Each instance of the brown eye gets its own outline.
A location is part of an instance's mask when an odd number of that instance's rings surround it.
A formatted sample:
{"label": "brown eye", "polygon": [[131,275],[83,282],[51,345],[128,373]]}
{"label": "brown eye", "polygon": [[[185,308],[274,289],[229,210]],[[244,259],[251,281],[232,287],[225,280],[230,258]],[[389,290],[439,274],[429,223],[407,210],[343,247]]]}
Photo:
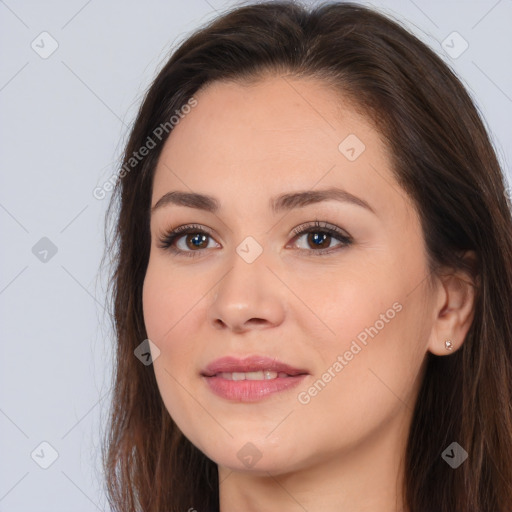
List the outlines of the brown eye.
{"label": "brown eye", "polygon": [[322,232],[314,231],[316,232],[311,232],[307,233],[307,241],[310,247],[323,249],[324,248],[328,248],[332,239],[332,235]]}
{"label": "brown eye", "polygon": [[201,253],[203,249],[207,249],[210,241],[214,241],[212,237],[203,227],[195,225],[184,225],[173,230],[161,237],[159,245],[160,248],[171,251],[173,253],[188,256],[194,256]]}
{"label": "brown eye", "polygon": [[[346,247],[352,244],[352,238],[345,232],[336,226],[328,223],[320,222],[316,221],[315,223],[299,227],[294,230],[294,245],[304,237],[306,247],[299,247],[299,251],[311,254],[320,255],[333,252]],[[208,249],[214,247],[221,247],[215,241],[212,235],[204,227],[197,225],[184,225],[174,229],[161,237],[159,247],[179,256],[181,255],[193,257],[202,253],[204,249]],[[334,240],[339,243],[333,245]],[[210,245],[212,241],[214,245]]]}
{"label": "brown eye", "polygon": [[[313,225],[300,226],[294,230],[296,244],[299,239],[304,238],[306,247],[298,247],[302,251],[307,251],[313,254],[323,254],[326,252],[332,252],[338,248],[346,247],[352,243],[351,237],[336,226],[316,221]],[[330,244],[335,240],[339,242],[335,247]]]}
{"label": "brown eye", "polygon": [[188,248],[193,250],[206,248],[208,244],[208,237],[209,235],[201,233],[198,233],[190,235],[185,235],[185,242]]}

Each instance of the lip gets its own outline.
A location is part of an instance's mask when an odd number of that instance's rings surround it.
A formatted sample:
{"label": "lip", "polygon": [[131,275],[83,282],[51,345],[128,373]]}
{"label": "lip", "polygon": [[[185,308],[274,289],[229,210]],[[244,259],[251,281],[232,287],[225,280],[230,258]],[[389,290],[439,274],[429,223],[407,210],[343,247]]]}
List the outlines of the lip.
{"label": "lip", "polygon": [[[255,355],[241,359],[234,357],[225,357],[215,360],[200,372],[203,379],[214,394],[227,400],[241,402],[254,402],[259,401],[271,395],[288,390],[300,384],[309,373],[306,369],[297,368],[268,357]],[[273,379],[257,380],[247,380],[235,381],[224,378],[219,374],[238,372],[256,372],[266,370],[279,373],[287,373],[286,377],[277,377]]]}
{"label": "lip", "polygon": [[282,372],[292,376],[303,374],[308,374],[307,370],[296,368],[269,357],[256,355],[241,359],[234,357],[225,357],[215,360],[204,369],[201,374],[207,377],[212,377],[219,373],[242,372],[250,372],[255,371],[270,370],[278,373]]}

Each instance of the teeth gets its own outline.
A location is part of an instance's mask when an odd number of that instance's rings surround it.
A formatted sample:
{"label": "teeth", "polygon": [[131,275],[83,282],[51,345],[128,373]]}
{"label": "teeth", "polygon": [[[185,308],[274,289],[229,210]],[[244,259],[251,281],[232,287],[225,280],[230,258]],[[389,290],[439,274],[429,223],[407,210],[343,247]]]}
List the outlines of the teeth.
{"label": "teeth", "polygon": [[223,378],[229,380],[237,381],[246,380],[270,380],[272,379],[288,377],[287,373],[281,372],[276,372],[268,370],[263,371],[245,372],[224,372],[217,375]]}

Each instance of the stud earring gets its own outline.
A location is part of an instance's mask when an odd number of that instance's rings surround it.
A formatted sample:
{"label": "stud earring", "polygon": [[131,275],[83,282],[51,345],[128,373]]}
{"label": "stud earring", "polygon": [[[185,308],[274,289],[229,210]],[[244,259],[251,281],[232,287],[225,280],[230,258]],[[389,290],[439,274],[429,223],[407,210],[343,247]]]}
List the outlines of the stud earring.
{"label": "stud earring", "polygon": [[453,345],[452,341],[448,340],[445,341],[445,346],[446,350],[451,351],[453,347]]}

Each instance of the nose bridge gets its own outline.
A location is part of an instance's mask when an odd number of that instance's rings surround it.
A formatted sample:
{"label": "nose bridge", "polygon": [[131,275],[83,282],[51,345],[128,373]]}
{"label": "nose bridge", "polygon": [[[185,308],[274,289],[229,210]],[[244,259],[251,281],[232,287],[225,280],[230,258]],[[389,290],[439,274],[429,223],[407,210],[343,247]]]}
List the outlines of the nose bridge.
{"label": "nose bridge", "polygon": [[267,267],[271,265],[270,250],[266,249],[252,236],[248,236],[236,247],[229,261],[230,268],[224,276],[218,283],[214,292],[208,315],[211,322],[236,330],[243,330],[252,325],[262,326],[269,324],[275,325],[281,322],[283,317],[284,307],[279,289],[279,282]]}
{"label": "nose bridge", "polygon": [[225,278],[220,281],[217,287],[216,296],[231,294],[237,294],[241,299],[246,295],[253,294],[251,295],[259,294],[258,286],[265,282],[265,274],[270,272],[267,268],[268,262],[268,255],[261,245],[252,237],[248,237],[236,247],[229,261],[230,269]]}

